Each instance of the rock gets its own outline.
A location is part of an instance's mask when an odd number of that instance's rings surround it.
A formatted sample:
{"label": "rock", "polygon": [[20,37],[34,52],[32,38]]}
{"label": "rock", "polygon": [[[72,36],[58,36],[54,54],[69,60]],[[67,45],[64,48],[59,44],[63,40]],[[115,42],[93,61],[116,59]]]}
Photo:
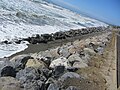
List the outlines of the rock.
{"label": "rock", "polygon": [[35,80],[37,81],[28,82],[24,84],[24,90],[46,90],[43,82],[39,80]]}
{"label": "rock", "polygon": [[51,59],[53,58],[50,57],[42,57],[39,59],[45,63],[48,68],[51,62]]}
{"label": "rock", "polygon": [[16,79],[12,77],[1,77],[0,80],[0,90],[21,90],[20,86],[20,82]]}
{"label": "rock", "polygon": [[88,60],[90,60],[90,55],[85,53],[85,55],[81,57],[84,63],[88,63]]}
{"label": "rock", "polygon": [[96,52],[100,54],[103,54],[104,48],[100,46],[96,49],[95,50]]}
{"label": "rock", "polygon": [[68,47],[68,49],[71,55],[72,54],[73,54],[77,52],[77,49],[72,45]]}
{"label": "rock", "polygon": [[10,67],[10,66],[14,68],[14,64],[10,62],[11,61],[4,59],[6,60],[1,60],[0,63],[0,76],[1,74],[1,70],[4,70],[2,69],[8,66]]}
{"label": "rock", "polygon": [[47,90],[59,90],[61,89],[57,86],[59,85],[54,84],[50,84]]}
{"label": "rock", "polygon": [[10,66],[8,66],[4,67],[1,71],[1,77],[5,76],[9,76],[14,77],[16,76],[16,72],[14,68]]}
{"label": "rock", "polygon": [[44,40],[48,42],[48,41],[52,41],[53,39],[51,34],[42,34],[41,36]]}
{"label": "rock", "polygon": [[69,86],[66,90],[79,90],[77,87],[73,86]]}
{"label": "rock", "polygon": [[80,40],[75,40],[77,41],[73,42],[73,46],[78,50],[81,50],[85,48],[85,41],[83,40],[78,41]]}
{"label": "rock", "polygon": [[48,50],[46,51],[44,51],[40,53],[42,57],[48,57],[52,58],[52,56]]}
{"label": "rock", "polygon": [[69,52],[67,47],[62,47],[60,48],[59,48],[58,52],[60,56],[65,57],[66,57],[66,58],[70,56],[70,52]]}
{"label": "rock", "polygon": [[16,56],[10,60],[15,66],[16,71],[18,71],[25,68],[26,62],[27,64],[28,59],[33,59],[31,56],[27,55],[19,55],[17,56]]}
{"label": "rock", "polygon": [[47,69],[49,68],[42,68],[41,71],[43,74],[47,79],[52,76],[52,72],[53,74],[52,70]]}
{"label": "rock", "polygon": [[29,59],[26,64],[26,67],[32,67],[37,68],[41,68],[45,67],[45,64],[41,61],[39,59],[39,61],[36,59]]}
{"label": "rock", "polygon": [[74,67],[70,67],[66,69],[70,72],[74,72],[78,70],[79,69]]}
{"label": "rock", "polygon": [[59,56],[58,51],[59,47],[55,49],[51,49],[50,51],[50,55],[51,54],[53,58],[59,58]]}
{"label": "rock", "polygon": [[16,78],[23,84],[27,82],[32,82],[30,81],[38,80],[38,79],[42,81],[45,81],[47,79],[45,77],[40,70],[37,69],[32,67],[28,67],[30,68],[25,68],[24,70],[20,70],[16,75]]}
{"label": "rock", "polygon": [[84,68],[89,66],[85,63],[83,62],[75,62],[73,65],[74,68]]}
{"label": "rock", "polygon": [[53,38],[56,40],[61,39],[65,39],[65,33],[63,32],[57,32],[53,34]]}
{"label": "rock", "polygon": [[96,54],[95,51],[89,48],[84,48],[84,52],[87,54],[91,55],[95,55]]}
{"label": "rock", "polygon": [[74,63],[75,62],[82,62],[83,61],[80,57],[78,53],[76,53],[72,55],[68,58],[68,60],[71,64],[72,66]]}
{"label": "rock", "polygon": [[59,77],[64,73],[65,67],[66,66],[56,66],[53,71],[55,77]]}
{"label": "rock", "polygon": [[72,72],[68,72],[66,73],[59,78],[60,81],[64,81],[69,78],[76,78],[80,79],[80,75],[76,73]]}
{"label": "rock", "polygon": [[56,83],[56,80],[53,78],[52,77],[48,78],[48,80],[44,83],[47,84]]}
{"label": "rock", "polygon": [[57,66],[65,66],[65,68],[71,67],[70,66],[67,59],[65,57],[61,57],[52,61],[49,67],[51,68],[55,68]]}

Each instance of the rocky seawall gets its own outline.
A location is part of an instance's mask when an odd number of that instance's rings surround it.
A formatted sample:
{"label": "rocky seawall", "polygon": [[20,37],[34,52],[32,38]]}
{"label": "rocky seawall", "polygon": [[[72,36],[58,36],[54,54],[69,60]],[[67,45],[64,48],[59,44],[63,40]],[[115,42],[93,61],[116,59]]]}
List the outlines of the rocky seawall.
{"label": "rocky seawall", "polygon": [[[26,38],[22,38],[18,40],[19,39],[17,39],[13,41],[17,44],[19,44],[23,41],[26,41],[31,44],[34,44],[47,43],[51,41],[53,41],[65,39],[74,38],[74,37],[88,35],[94,33],[101,32],[109,30],[109,28],[105,27],[92,27],[88,28],[76,29],[72,29],[68,31],[62,31],[54,33],[48,34],[40,34],[42,35],[36,34],[31,37]],[[10,44],[13,42],[9,41],[6,40],[0,43]]]}
{"label": "rocky seawall", "polygon": [[[67,43],[61,46],[36,53],[26,54],[14,56],[13,58],[9,59],[10,58],[5,58],[0,60],[0,90],[89,90],[105,90],[105,86],[100,85],[95,82],[91,80],[89,80],[89,75],[84,75],[78,71],[84,68],[86,68],[90,67],[89,64],[91,57],[98,55],[102,55],[105,48],[110,39],[110,32],[106,32],[101,35],[99,35],[84,39],[80,40],[76,40],[72,42]],[[33,44],[42,43],[47,43],[48,41],[60,39],[64,39],[68,37],[73,37],[78,35],[92,33],[97,32],[96,29],[97,28],[93,28],[88,30],[89,29],[83,30],[84,29],[78,30],[72,30],[64,33],[62,32],[57,33],[50,35],[46,34],[41,36],[37,35],[34,37],[30,37],[22,40],[28,41],[28,42]],[[99,83],[105,83],[103,79],[104,78],[100,78],[102,81]],[[102,31],[100,29],[98,27],[98,31]]]}

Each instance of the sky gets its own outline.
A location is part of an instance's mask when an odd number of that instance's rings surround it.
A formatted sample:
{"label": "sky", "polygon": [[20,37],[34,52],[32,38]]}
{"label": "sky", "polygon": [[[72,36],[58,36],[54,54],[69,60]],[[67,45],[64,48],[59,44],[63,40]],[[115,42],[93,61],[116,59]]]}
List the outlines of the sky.
{"label": "sky", "polygon": [[49,0],[57,4],[70,9],[75,11],[79,13],[83,13],[91,17],[93,17],[99,20],[106,22],[110,24],[119,25],[120,27],[120,0]]}

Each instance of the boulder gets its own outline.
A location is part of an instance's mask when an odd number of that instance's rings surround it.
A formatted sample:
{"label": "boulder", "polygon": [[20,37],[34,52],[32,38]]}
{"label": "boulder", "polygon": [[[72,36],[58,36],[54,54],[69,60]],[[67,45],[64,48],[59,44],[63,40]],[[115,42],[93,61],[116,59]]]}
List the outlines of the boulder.
{"label": "boulder", "polygon": [[74,46],[77,50],[81,50],[85,48],[85,41],[83,40],[78,41],[80,40],[76,40],[76,42],[75,40],[73,44]]}
{"label": "boulder", "polygon": [[36,69],[38,68],[28,67],[30,68],[25,68],[24,70],[20,70],[16,75],[16,78],[23,84],[27,83],[28,82],[34,81],[35,80],[39,80],[44,81],[47,79],[45,77],[40,70]]}
{"label": "boulder", "polygon": [[51,54],[53,58],[59,58],[58,49],[60,48],[55,48],[57,49],[52,49],[50,50],[50,54]]}
{"label": "boulder", "polygon": [[83,62],[75,62],[73,65],[74,68],[84,68],[89,66],[85,63]]}
{"label": "boulder", "polygon": [[84,63],[88,63],[88,60],[90,60],[90,55],[85,53],[84,56],[81,57]]}
{"label": "boulder", "polygon": [[100,46],[96,49],[94,50],[98,52],[96,53],[103,54],[104,48]]}
{"label": "boulder", "polygon": [[77,49],[72,45],[68,47],[69,53],[72,54],[73,54],[77,52]]}
{"label": "boulder", "polygon": [[57,32],[53,34],[53,38],[56,40],[61,39],[65,39],[65,33],[63,32]]}
{"label": "boulder", "polygon": [[23,83],[24,90],[46,90],[45,86],[43,82],[39,80],[33,80],[35,81],[25,83],[24,85]]}
{"label": "boulder", "polygon": [[52,61],[49,67],[51,68],[55,68],[57,66],[65,66],[65,68],[71,67],[70,66],[67,59],[65,57],[61,57]]}
{"label": "boulder", "polygon": [[78,70],[79,69],[74,67],[70,67],[66,69],[70,72],[74,72]]}
{"label": "boulder", "polygon": [[45,67],[45,64],[41,61],[39,59],[39,61],[36,59],[29,59],[26,64],[26,67],[32,67],[37,68],[41,68]]}
{"label": "boulder", "polygon": [[43,51],[38,54],[41,54],[42,57],[48,57],[52,58],[52,54],[51,56],[50,51],[46,50],[47,51]]}
{"label": "boulder", "polygon": [[72,54],[68,59],[69,62],[73,65],[74,62],[82,62],[83,61],[80,57],[78,53],[74,53],[76,54]]}
{"label": "boulder", "polygon": [[12,77],[1,77],[0,80],[0,90],[22,90],[20,87],[20,82],[16,79]]}
{"label": "boulder", "polygon": [[95,55],[96,54],[94,50],[89,48],[84,48],[84,52],[87,54],[91,55]]}
{"label": "boulder", "polygon": [[47,79],[52,76],[53,73],[51,69],[50,71],[48,68],[42,68],[41,71],[43,74]]}
{"label": "boulder", "polygon": [[16,72],[14,68],[10,66],[8,66],[4,67],[1,71],[1,77],[8,76],[15,77],[16,76]]}
{"label": "boulder", "polygon": [[6,60],[1,60],[0,63],[0,76],[1,74],[1,69],[3,72],[3,67],[5,70],[5,67],[10,66],[8,67],[13,67],[14,69],[14,64],[10,62],[11,61],[4,59]]}
{"label": "boulder", "polygon": [[55,77],[59,77],[64,73],[65,67],[66,66],[56,66],[53,71]]}
{"label": "boulder", "polygon": [[68,72],[64,74],[59,78],[60,81],[64,81],[68,79],[69,78],[76,78],[80,79],[80,75],[76,73],[72,72]]}
{"label": "boulder", "polygon": [[41,61],[45,63],[48,68],[50,64],[52,59],[51,57],[41,57],[39,61],[41,62]]}
{"label": "boulder", "polygon": [[19,55],[17,56],[16,56],[10,60],[15,66],[16,71],[18,71],[25,68],[26,62],[27,64],[28,59],[32,59],[32,57],[28,55]]}
{"label": "boulder", "polygon": [[60,90],[60,89],[57,84],[50,84],[47,90]]}
{"label": "boulder", "polygon": [[58,52],[60,56],[65,57],[67,57],[65,58],[69,57],[70,53],[67,47],[63,46],[64,47],[59,48]]}
{"label": "boulder", "polygon": [[77,88],[78,87],[73,86],[69,86],[66,90],[81,90]]}

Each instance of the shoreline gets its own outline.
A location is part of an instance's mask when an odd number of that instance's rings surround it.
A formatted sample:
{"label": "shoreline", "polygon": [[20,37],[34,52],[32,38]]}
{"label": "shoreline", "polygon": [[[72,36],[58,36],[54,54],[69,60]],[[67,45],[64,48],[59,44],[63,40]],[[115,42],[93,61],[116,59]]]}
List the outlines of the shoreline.
{"label": "shoreline", "polygon": [[43,51],[58,47],[58,46],[62,46],[62,45],[67,43],[70,42],[75,42],[73,41],[77,40],[81,39],[79,40],[83,39],[87,39],[85,38],[96,36],[98,33],[100,35],[107,32],[108,31],[101,31],[103,32],[98,32],[85,35],[80,36],[76,36],[72,38],[63,39],[59,40],[51,41],[47,43],[33,44],[28,44],[28,48],[27,48],[24,50],[16,53],[8,57],[5,58],[10,58],[10,59],[14,57],[15,56],[23,54],[37,53],[41,51]]}

